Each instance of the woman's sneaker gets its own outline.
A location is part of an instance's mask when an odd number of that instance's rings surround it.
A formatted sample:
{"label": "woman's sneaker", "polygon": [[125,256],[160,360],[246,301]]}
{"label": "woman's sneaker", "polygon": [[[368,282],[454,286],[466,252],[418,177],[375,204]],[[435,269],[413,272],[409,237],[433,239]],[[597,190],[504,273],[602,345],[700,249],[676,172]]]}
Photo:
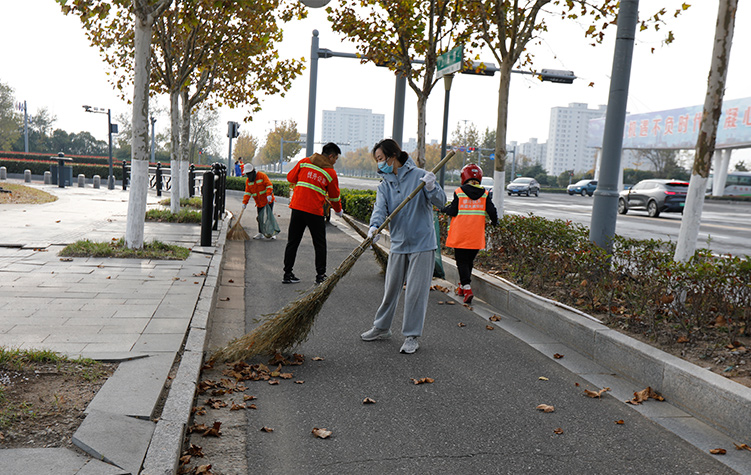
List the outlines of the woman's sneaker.
{"label": "woman's sneaker", "polygon": [[419,344],[416,337],[412,336],[408,336],[405,340],[400,350],[400,353],[411,354],[415,353],[419,347]]}
{"label": "woman's sneaker", "polygon": [[468,289],[463,289],[464,301],[465,304],[471,304],[473,297],[473,293],[471,289],[472,288]]}
{"label": "woman's sneaker", "polygon": [[361,339],[365,341],[372,341],[382,339],[386,339],[390,338],[392,334],[390,329],[380,329],[374,326],[374,327],[361,335]]}

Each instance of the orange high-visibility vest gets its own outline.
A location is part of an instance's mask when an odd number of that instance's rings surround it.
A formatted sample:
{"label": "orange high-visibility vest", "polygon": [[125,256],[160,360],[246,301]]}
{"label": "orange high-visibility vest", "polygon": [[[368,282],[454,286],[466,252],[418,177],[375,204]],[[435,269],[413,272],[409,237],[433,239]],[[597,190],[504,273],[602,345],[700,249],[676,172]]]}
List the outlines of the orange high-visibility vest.
{"label": "orange high-visibility vest", "polygon": [[246,181],[245,192],[243,198],[243,204],[247,204],[252,196],[258,208],[262,207],[269,203],[274,201],[273,190],[273,186],[270,180],[266,174],[257,170],[255,179],[252,183],[248,178]]}
{"label": "orange high-visibility vest", "polygon": [[313,156],[300,160],[287,175],[287,180],[294,185],[293,194],[289,204],[289,208],[321,216],[323,216],[324,201],[328,199],[333,209],[337,212],[341,211],[340,193],[337,174],[334,169],[322,155],[314,154]]}
{"label": "orange high-visibility vest", "polygon": [[486,200],[489,192],[485,191],[479,199],[473,200],[466,195],[460,188],[456,193],[459,201],[458,206],[458,212],[457,216],[452,218],[449,228],[446,243],[447,247],[466,249],[481,249],[485,248]]}

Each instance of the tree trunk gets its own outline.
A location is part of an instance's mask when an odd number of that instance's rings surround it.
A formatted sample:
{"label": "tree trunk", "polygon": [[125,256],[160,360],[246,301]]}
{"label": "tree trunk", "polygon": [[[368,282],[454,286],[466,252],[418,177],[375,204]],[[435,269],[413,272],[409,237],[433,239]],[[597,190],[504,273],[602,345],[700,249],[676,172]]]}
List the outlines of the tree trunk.
{"label": "tree trunk", "polygon": [[506,145],[507,129],[508,103],[509,96],[512,64],[508,61],[504,61],[500,67],[500,77],[497,120],[495,152],[493,202],[497,210],[499,217],[503,216],[504,210],[505,186]]}
{"label": "tree trunk", "polygon": [[135,67],[132,123],[131,176],[125,242],[128,248],[134,249],[143,247],[146,206],[148,189],[148,170],[149,148],[148,117],[150,44],[151,42],[153,17],[136,15],[135,24]]}
{"label": "tree trunk", "polygon": [[179,94],[179,90],[171,90],[170,95],[171,147],[170,158],[170,170],[171,190],[170,209],[173,214],[179,213],[180,208],[180,193],[179,168],[180,136],[180,123]]}
{"label": "tree trunk", "polygon": [[417,127],[417,148],[414,160],[419,168],[425,168],[425,163],[426,139],[425,133],[426,125],[426,106],[428,95],[418,93],[417,106],[417,118],[418,122]]}
{"label": "tree trunk", "polygon": [[188,152],[190,144],[190,124],[191,108],[188,95],[188,90],[184,89],[181,93],[182,111],[181,120],[179,162],[179,183],[180,181],[179,196],[182,198],[188,198]]}
{"label": "tree trunk", "polygon": [[718,123],[722,112],[722,105],[733,35],[738,0],[720,0],[710,71],[701,124],[696,146],[695,158],[674,258],[675,261],[685,262],[694,256],[704,202],[704,196],[715,147]]}

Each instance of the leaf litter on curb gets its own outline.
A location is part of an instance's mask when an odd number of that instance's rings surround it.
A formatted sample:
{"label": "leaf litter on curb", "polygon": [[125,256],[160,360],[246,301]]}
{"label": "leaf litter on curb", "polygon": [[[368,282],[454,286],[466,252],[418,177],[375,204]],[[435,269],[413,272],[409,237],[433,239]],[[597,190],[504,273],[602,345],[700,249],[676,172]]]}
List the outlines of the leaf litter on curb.
{"label": "leaf litter on curb", "polygon": [[610,390],[609,386],[604,388],[598,391],[594,391],[587,389],[584,390],[584,394],[589,397],[592,398],[601,398],[601,395],[606,392]]}
{"label": "leaf litter on curb", "polygon": [[634,405],[638,405],[646,401],[651,398],[659,401],[664,401],[664,397],[655,392],[650,386],[640,391],[634,393],[634,398],[625,402]]}

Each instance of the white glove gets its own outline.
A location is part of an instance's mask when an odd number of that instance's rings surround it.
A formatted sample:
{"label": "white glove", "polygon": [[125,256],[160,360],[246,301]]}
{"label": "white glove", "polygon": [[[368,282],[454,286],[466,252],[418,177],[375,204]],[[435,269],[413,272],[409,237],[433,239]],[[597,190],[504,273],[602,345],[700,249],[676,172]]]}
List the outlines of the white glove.
{"label": "white glove", "polygon": [[243,204],[242,207],[243,211],[245,208],[246,210],[247,204]]}
{"label": "white glove", "polygon": [[343,214],[343,210],[339,210],[341,211],[335,211],[335,213],[338,217],[342,217],[344,213]]}
{"label": "white glove", "polygon": [[425,184],[425,189],[428,191],[432,191],[435,187],[436,181],[436,177],[434,173],[429,171],[425,173],[425,174],[421,179]]}
{"label": "white glove", "polygon": [[372,238],[372,243],[374,244],[381,238],[380,234],[376,234],[378,228],[373,226],[371,228],[370,226],[367,236],[368,238]]}

